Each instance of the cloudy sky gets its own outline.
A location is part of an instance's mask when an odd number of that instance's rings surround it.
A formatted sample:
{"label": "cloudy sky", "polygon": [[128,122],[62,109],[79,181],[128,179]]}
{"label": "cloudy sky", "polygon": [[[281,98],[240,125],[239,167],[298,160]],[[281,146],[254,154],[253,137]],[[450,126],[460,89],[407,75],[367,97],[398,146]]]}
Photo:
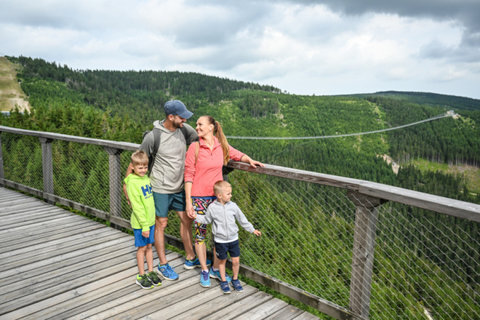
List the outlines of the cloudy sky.
{"label": "cloudy sky", "polygon": [[233,79],[272,85],[292,94],[323,95],[362,93],[389,90],[430,92],[480,98],[480,0],[326,0],[322,1],[266,0],[81,0],[0,0],[0,55],[25,56],[40,58],[76,69],[145,70],[175,70],[196,72]]}

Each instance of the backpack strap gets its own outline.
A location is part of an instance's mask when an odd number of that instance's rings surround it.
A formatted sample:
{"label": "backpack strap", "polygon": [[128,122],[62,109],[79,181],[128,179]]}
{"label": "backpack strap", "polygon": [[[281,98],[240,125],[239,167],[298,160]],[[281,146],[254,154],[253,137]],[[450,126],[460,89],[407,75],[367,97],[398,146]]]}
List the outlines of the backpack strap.
{"label": "backpack strap", "polygon": [[160,145],[161,135],[161,131],[159,128],[155,128],[155,126],[152,130],[154,141],[153,150],[151,154],[150,153],[148,168],[149,173],[151,174],[155,158]]}

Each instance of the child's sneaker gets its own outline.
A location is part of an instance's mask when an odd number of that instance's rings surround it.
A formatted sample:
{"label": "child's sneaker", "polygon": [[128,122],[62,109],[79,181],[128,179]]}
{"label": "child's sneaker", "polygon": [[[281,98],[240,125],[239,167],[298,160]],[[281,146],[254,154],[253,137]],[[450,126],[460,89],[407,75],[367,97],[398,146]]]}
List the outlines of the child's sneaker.
{"label": "child's sneaker", "polygon": [[230,294],[231,292],[229,285],[227,281],[221,281],[220,283],[220,287],[224,294]]}
{"label": "child's sneaker", "polygon": [[170,267],[168,263],[164,265],[158,265],[158,268],[156,269],[157,273],[163,277],[164,279],[171,280],[177,280],[179,277],[177,273]]}
{"label": "child's sneaker", "polygon": [[136,280],[136,284],[138,284],[141,288],[146,289],[150,289],[154,287],[152,283],[149,279],[146,274],[142,275],[137,275]]}
{"label": "child's sneaker", "polygon": [[160,286],[162,283],[161,279],[160,279],[156,273],[157,272],[152,271],[147,274],[147,276],[148,278],[154,286]]}
{"label": "child's sneaker", "polygon": [[[214,267],[210,268],[209,274],[210,278],[218,279],[218,280],[222,281],[221,278],[220,272],[219,270],[215,270],[212,268]],[[225,277],[227,282],[230,282],[232,280],[230,276],[226,272]]]}
{"label": "child's sneaker", "polygon": [[200,275],[200,283],[202,287],[210,287],[211,285],[209,276],[209,272],[207,271],[203,271],[203,269]]}
{"label": "child's sneaker", "polygon": [[243,288],[239,280],[237,278],[236,280],[232,280],[231,282],[232,286],[234,289],[234,290],[239,291],[243,291]]}

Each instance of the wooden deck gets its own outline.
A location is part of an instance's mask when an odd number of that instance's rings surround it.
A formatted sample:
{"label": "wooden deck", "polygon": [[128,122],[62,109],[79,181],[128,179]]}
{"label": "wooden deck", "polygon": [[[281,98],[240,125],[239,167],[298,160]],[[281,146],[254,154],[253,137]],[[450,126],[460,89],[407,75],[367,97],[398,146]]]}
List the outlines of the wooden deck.
{"label": "wooden deck", "polygon": [[164,281],[162,286],[149,290],[142,290],[135,283],[136,268],[135,249],[132,236],[21,193],[0,187],[0,319],[43,319],[47,318],[62,319],[138,319],[313,319],[318,319],[313,315],[296,308],[253,287],[244,285],[244,291],[224,295],[214,279],[211,288],[202,288],[199,284],[199,270],[185,270],[182,265],[184,261],[182,256],[174,252],[168,252],[167,257],[180,276],[179,281]]}

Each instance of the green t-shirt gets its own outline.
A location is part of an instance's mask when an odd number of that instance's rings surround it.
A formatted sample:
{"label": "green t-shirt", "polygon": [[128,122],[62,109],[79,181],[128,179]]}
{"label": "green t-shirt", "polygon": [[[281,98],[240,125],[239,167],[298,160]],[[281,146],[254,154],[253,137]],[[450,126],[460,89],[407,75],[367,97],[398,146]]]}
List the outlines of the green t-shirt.
{"label": "green t-shirt", "polygon": [[142,231],[148,231],[151,226],[155,224],[155,208],[153,194],[149,177],[146,175],[141,177],[133,173],[125,177],[124,181],[126,185],[127,193],[132,207],[133,213],[132,211],[130,222],[133,229],[142,229]]}

